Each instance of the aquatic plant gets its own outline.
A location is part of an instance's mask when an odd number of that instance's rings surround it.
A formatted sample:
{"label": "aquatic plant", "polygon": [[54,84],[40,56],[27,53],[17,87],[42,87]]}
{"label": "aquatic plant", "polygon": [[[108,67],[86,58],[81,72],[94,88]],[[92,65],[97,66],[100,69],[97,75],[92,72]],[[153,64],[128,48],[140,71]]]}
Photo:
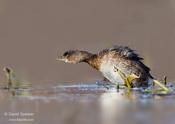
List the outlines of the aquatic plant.
{"label": "aquatic plant", "polygon": [[17,88],[30,86],[29,85],[30,83],[28,81],[22,80],[16,76],[16,74],[12,68],[8,67],[4,67],[4,69],[3,69],[5,73],[7,82],[7,89],[10,89],[15,88],[13,89]]}

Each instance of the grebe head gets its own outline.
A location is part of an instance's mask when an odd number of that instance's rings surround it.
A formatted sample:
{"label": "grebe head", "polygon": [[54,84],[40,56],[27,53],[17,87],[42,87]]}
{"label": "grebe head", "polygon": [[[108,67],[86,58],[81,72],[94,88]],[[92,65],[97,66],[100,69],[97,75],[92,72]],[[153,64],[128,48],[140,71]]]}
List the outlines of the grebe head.
{"label": "grebe head", "polygon": [[67,51],[61,56],[57,58],[57,60],[62,61],[68,63],[70,63],[75,64],[80,62],[84,62],[92,56],[93,54],[90,53],[86,51],[72,50],[68,50],[70,51]]}

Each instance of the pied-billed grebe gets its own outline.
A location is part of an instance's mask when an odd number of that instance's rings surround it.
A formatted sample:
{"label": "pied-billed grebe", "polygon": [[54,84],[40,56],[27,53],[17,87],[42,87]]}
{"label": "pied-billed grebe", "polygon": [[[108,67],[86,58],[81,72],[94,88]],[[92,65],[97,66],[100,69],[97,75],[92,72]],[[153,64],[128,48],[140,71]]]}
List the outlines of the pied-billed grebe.
{"label": "pied-billed grebe", "polygon": [[150,69],[145,65],[142,63],[143,58],[139,57],[139,55],[133,50],[128,47],[122,46],[114,46],[114,47],[100,51],[99,53],[95,54],[90,53],[86,51],[72,50],[70,50],[64,53],[62,56],[58,57],[57,61],[58,60],[63,61],[67,63],[71,63],[75,64],[78,63],[83,62],[87,63],[94,68],[100,71],[106,79],[108,79],[111,83],[115,83],[116,85],[116,82],[120,84],[124,84],[124,81],[120,74],[116,72],[116,68],[118,69],[127,76],[134,74],[134,75],[138,76],[138,78],[134,80],[133,79],[132,85],[133,83],[133,87],[146,87],[151,83],[153,82],[153,78],[150,73]]}

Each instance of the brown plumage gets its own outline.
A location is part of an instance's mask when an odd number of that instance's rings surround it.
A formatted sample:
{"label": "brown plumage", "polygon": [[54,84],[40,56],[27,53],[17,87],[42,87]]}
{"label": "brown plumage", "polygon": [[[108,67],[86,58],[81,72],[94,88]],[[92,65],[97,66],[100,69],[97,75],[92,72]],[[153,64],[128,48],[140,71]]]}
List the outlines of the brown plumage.
{"label": "brown plumage", "polygon": [[124,84],[124,82],[120,75],[117,72],[116,74],[115,68],[119,69],[119,70],[127,76],[134,74],[139,77],[139,78],[133,81],[133,86],[136,87],[146,87],[151,82],[153,78],[150,73],[150,69],[145,65],[142,63],[143,58],[139,57],[139,55],[133,50],[128,47],[122,46],[114,46],[114,47],[100,51],[99,53],[95,54],[90,53],[86,51],[72,50],[66,52],[60,57],[58,59],[67,63],[74,63],[85,62],[87,63],[94,68],[100,71],[103,75],[106,78],[112,83],[117,83]]}

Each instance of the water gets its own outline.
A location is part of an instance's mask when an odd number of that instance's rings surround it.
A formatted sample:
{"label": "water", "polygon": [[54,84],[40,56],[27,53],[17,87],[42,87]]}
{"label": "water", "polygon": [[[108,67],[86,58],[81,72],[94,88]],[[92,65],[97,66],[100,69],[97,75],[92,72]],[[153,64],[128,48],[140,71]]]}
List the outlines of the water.
{"label": "water", "polygon": [[[175,98],[174,91],[168,95],[162,94],[143,93],[141,89],[135,89],[130,92],[124,89],[120,89],[118,93],[113,85],[108,89],[102,85],[99,86],[98,84],[94,83],[87,84],[83,83],[79,84],[75,83],[71,85],[65,85],[49,84],[44,86],[38,85],[33,86],[29,88],[21,89],[9,90],[1,89],[0,92],[0,122],[4,124],[49,124],[47,123],[56,124],[108,124],[148,124],[152,123],[157,124],[174,124],[175,120]],[[172,85],[171,88],[173,90],[175,89]]]}

